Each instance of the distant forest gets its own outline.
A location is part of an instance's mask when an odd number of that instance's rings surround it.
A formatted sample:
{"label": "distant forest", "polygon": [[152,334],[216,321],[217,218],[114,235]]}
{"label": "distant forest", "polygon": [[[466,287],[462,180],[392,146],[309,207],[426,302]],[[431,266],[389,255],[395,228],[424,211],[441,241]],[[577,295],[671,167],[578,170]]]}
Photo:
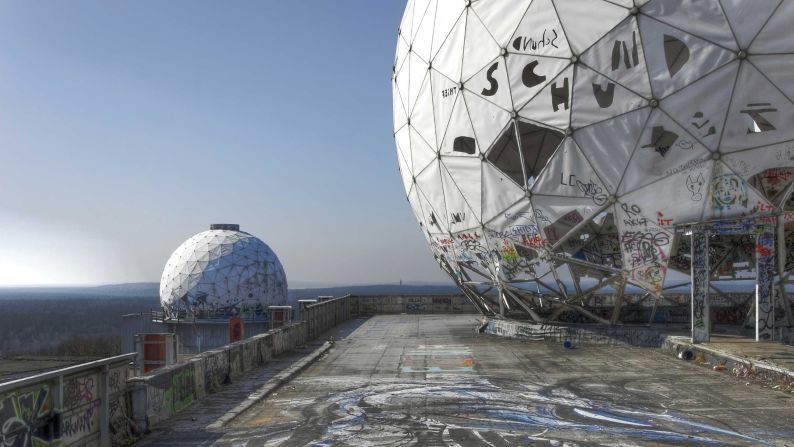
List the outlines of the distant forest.
{"label": "distant forest", "polygon": [[100,357],[120,352],[119,328],[122,322],[122,315],[156,308],[159,304],[158,297],[130,297],[126,298],[72,297],[48,298],[40,296],[36,298],[7,298],[0,300],[0,357],[15,354],[28,354],[66,356],[81,356]]}
{"label": "distant forest", "polygon": [[[120,352],[120,330],[122,322],[122,315],[147,311],[159,308],[159,285],[155,283],[139,283],[92,287],[4,288],[0,288],[0,358],[15,355],[36,355],[98,357],[112,356]],[[347,294],[451,294],[458,293],[454,286],[422,285],[368,285],[356,286],[306,289],[289,289],[290,301],[321,296],[343,296]]]}

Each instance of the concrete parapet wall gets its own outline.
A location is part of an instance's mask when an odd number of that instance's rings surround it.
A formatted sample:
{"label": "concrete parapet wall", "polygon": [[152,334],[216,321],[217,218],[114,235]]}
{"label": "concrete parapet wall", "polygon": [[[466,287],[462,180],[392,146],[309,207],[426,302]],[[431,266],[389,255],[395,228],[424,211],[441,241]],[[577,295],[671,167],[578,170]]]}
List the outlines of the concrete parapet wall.
{"label": "concrete parapet wall", "polygon": [[569,339],[575,344],[591,344],[625,346],[661,347],[667,335],[655,330],[644,327],[620,326],[562,326],[544,325],[532,323],[486,318],[479,332],[511,338],[552,341],[561,343]]}
{"label": "concrete parapet wall", "polygon": [[350,295],[354,314],[372,315],[377,314],[427,314],[444,313],[448,314],[469,313],[478,313],[477,308],[472,305],[468,298],[463,295]]}
{"label": "concrete parapet wall", "polygon": [[354,296],[349,295],[344,297],[333,299],[312,304],[300,308],[298,318],[307,324],[307,336],[311,339],[315,338],[339,324],[349,319],[352,315],[358,313],[355,311],[357,300]]}
{"label": "concrete parapet wall", "polygon": [[64,446],[100,446],[125,444],[130,434],[126,381],[134,355],[123,355],[58,370],[0,384],[0,440],[3,445]]}
{"label": "concrete parapet wall", "polygon": [[308,324],[300,322],[224,346],[224,347],[199,354],[186,361],[158,369],[148,375],[131,378],[128,382],[132,405],[132,417],[137,431],[146,433],[151,425],[167,419],[206,395],[217,391],[224,385],[244,373],[260,366],[276,356],[306,343]]}
{"label": "concrete parapet wall", "polygon": [[[347,320],[351,317],[354,299],[348,296],[309,305],[302,309],[297,323],[276,329],[196,355],[187,360],[153,371],[148,375],[130,378],[128,382],[134,431],[141,433],[148,431],[152,424],[162,422],[208,394],[218,391],[226,384],[248,371],[259,367],[279,355],[302,345]],[[175,325],[180,328],[189,325]]]}

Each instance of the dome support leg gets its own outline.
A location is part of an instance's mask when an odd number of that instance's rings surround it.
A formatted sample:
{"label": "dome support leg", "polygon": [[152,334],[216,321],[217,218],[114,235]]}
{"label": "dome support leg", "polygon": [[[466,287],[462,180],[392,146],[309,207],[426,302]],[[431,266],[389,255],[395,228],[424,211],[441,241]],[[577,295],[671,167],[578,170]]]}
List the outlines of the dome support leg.
{"label": "dome support leg", "polygon": [[693,343],[697,343],[708,342],[710,338],[709,309],[708,294],[709,296],[709,268],[708,235],[702,228],[693,228],[691,238],[691,276],[692,280],[691,295],[691,337]]}
{"label": "dome support leg", "polygon": [[757,280],[755,302],[755,311],[756,341],[770,341],[774,339],[775,314],[775,308],[773,288],[775,267],[775,233],[770,227],[762,227],[760,232],[756,237],[756,266]]}

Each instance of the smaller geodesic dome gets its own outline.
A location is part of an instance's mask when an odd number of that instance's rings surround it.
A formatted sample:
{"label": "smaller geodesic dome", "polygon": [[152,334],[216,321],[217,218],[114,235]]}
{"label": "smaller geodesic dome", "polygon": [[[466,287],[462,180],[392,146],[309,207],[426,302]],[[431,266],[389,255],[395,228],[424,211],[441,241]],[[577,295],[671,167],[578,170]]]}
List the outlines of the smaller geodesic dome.
{"label": "smaller geodesic dome", "polygon": [[214,224],[209,230],[196,234],[178,247],[168,259],[160,282],[160,299],[166,318],[172,319],[188,317],[209,318],[224,318],[232,316],[241,316],[247,319],[267,319],[267,306],[287,304],[287,282],[283,267],[275,254],[266,243],[248,233],[240,230],[238,225],[224,224]]}

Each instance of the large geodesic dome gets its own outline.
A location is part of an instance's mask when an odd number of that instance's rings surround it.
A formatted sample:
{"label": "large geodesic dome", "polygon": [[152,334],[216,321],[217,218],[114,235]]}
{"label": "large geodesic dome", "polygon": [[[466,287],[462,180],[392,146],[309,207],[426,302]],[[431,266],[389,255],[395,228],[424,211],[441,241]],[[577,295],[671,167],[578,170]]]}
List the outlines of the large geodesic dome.
{"label": "large geodesic dome", "polygon": [[[741,218],[759,222],[785,220],[789,246],[794,215],[794,39],[789,29],[794,16],[793,0],[409,0],[398,34],[393,77],[394,132],[400,169],[408,199],[439,263],[486,313],[494,305],[482,296],[488,288],[544,291],[569,302],[573,294],[565,286],[586,277],[601,285],[632,285],[659,296],[671,268],[690,273],[690,242],[676,230],[695,224]],[[787,270],[794,265],[789,255]]]}
{"label": "large geodesic dome", "polygon": [[268,305],[287,305],[287,282],[284,270],[278,258],[268,245],[251,234],[239,230],[239,225],[225,224],[215,224],[210,230],[199,233],[188,239],[177,248],[167,261],[160,284],[161,305],[167,318],[201,317],[208,318],[223,318],[231,316],[240,316],[250,319],[266,319]]}

